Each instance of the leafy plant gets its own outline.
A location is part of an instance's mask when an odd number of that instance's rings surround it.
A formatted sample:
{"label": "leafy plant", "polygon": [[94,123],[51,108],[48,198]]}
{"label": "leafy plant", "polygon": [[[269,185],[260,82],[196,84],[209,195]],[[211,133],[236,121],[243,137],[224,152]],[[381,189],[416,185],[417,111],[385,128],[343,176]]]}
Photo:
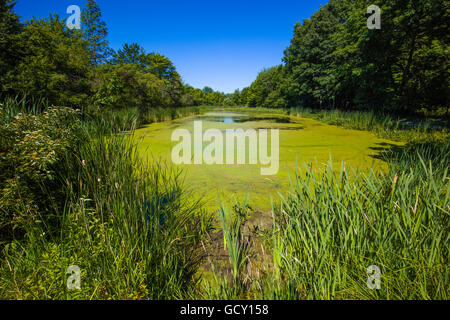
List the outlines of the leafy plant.
{"label": "leafy plant", "polygon": [[232,267],[233,278],[235,281],[239,280],[242,271],[248,258],[248,249],[249,251],[248,243],[245,242],[242,221],[242,216],[247,209],[248,194],[242,206],[240,206],[237,202],[235,206],[240,208],[235,218],[232,218],[227,208],[219,202],[220,208],[219,213],[224,239],[224,245],[227,249]]}

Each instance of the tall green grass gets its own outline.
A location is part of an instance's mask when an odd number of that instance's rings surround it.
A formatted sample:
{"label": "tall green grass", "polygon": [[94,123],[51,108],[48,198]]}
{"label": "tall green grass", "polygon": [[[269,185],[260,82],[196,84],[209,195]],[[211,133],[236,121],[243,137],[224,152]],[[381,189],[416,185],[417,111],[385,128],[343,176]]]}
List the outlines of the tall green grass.
{"label": "tall green grass", "polygon": [[35,115],[42,113],[42,111],[48,108],[48,102],[44,99],[38,99],[24,95],[25,96],[20,97],[18,96],[14,97],[8,97],[2,98],[0,95],[0,107],[2,108],[3,114],[2,118],[0,120],[4,123],[11,121],[15,116],[21,113],[27,113]]}
{"label": "tall green grass", "polygon": [[371,111],[345,111],[336,109],[334,110],[316,110],[308,108],[289,108],[286,112],[291,115],[315,119],[333,125],[341,126],[350,129],[372,131],[380,137],[395,140],[410,141],[418,141],[423,142],[432,140],[434,141],[439,140],[448,139],[448,128],[440,126],[436,127],[434,123],[429,119],[421,119],[414,122],[408,121],[399,117],[394,117],[390,114],[378,113]]}
{"label": "tall green grass", "polygon": [[[63,190],[67,197],[64,205],[53,203],[53,216],[59,218],[59,223],[47,224],[48,216],[41,216],[42,223],[27,224],[25,238],[15,239],[2,244],[0,256],[0,298],[5,299],[174,299],[196,297],[198,276],[197,271],[203,257],[199,248],[199,242],[209,227],[209,220],[200,205],[183,185],[181,173],[160,161],[154,160],[144,164],[137,153],[136,146],[127,133],[120,133],[121,127],[115,129],[116,134],[110,134],[112,125],[107,126],[88,120],[83,126],[83,138],[81,143],[69,153],[59,155],[67,170],[60,170],[57,179],[63,182]],[[66,272],[69,265],[78,265],[82,271],[81,290],[69,290],[65,284],[69,276]],[[50,200],[52,190],[46,190]]]}
{"label": "tall green grass", "polygon": [[242,204],[236,201],[232,211],[223,203],[219,200],[219,208],[218,213],[220,222],[220,226],[223,234],[223,249],[228,252],[229,264],[231,267],[231,278],[228,274],[224,274],[215,269],[214,263],[210,261],[213,270],[213,278],[203,282],[203,296],[210,299],[241,299],[246,296],[249,283],[244,271],[249,261],[250,249],[250,240],[245,238],[244,229],[244,225],[248,218],[249,211],[248,202],[248,194]]}
{"label": "tall green grass", "polygon": [[[280,204],[273,207],[273,227],[264,237],[273,266],[266,265],[272,272],[253,280],[239,291],[232,282],[224,280],[220,283],[220,290],[210,290],[212,297],[241,298],[249,295],[264,299],[449,299],[450,273],[448,262],[450,243],[450,192],[448,171],[450,160],[450,147],[447,129],[435,130],[427,120],[417,126],[407,126],[401,119],[394,120],[391,116],[365,112],[352,112],[298,109],[283,111],[295,116],[313,118],[331,124],[358,130],[369,130],[383,137],[407,142],[404,147],[390,147],[382,152],[381,158],[389,164],[388,171],[361,171],[342,164],[340,168],[333,168],[331,160],[325,167],[306,163],[296,171],[291,183],[291,191],[286,195],[280,195]],[[381,289],[368,288],[368,266],[378,266],[381,271]],[[264,108],[251,111],[268,112]],[[230,258],[236,256],[232,251]],[[223,227],[224,234],[228,228]]]}
{"label": "tall green grass", "polygon": [[200,114],[200,107],[184,107],[182,108],[156,108],[150,109],[142,115],[143,123],[145,124],[149,124],[157,122],[161,122],[168,121],[188,116],[196,115]]}
{"label": "tall green grass", "polygon": [[[450,150],[448,146],[434,151],[429,147],[423,147],[410,152],[405,152],[391,160],[391,167],[388,173],[370,171],[363,173],[342,165],[338,171],[330,163],[319,174],[309,165],[305,165],[302,174],[298,174],[292,184],[292,190],[279,207],[274,208],[274,222],[272,242],[275,280],[265,293],[265,297],[281,299],[448,299],[450,278],[448,261],[450,242],[450,193],[448,171]],[[381,290],[370,290],[367,285],[367,267],[375,265],[381,269]]]}
{"label": "tall green grass", "polygon": [[282,114],[315,119],[328,124],[339,126],[350,129],[370,131],[375,133],[379,137],[398,141],[415,142],[441,142],[449,140],[448,121],[444,119],[439,120],[424,118],[403,118],[385,113],[369,111],[347,111],[336,109],[332,110],[320,109],[302,108],[298,107],[285,109],[256,107],[248,108],[237,107],[239,108],[227,108],[227,110],[239,110],[257,112]]}
{"label": "tall green grass", "polygon": [[[201,293],[199,286],[199,268],[204,258],[199,246],[210,228],[210,218],[201,205],[185,187],[181,173],[157,159],[147,162],[142,161],[130,136],[143,119],[136,109],[95,115],[85,112],[80,127],[75,130],[77,144],[56,154],[56,175],[52,178],[66,197],[62,202],[48,186],[47,180],[36,183],[35,188],[43,188],[27,197],[37,203],[50,204],[43,210],[32,209],[37,215],[21,226],[24,230],[23,236],[3,241],[0,245],[0,299],[180,299],[204,297],[225,298],[246,297],[250,290],[253,297],[283,299],[448,299],[450,278],[448,263],[450,232],[450,195],[448,171],[450,152],[448,137],[423,128],[403,130],[398,123],[369,114],[344,114],[333,112],[324,114],[321,120],[355,129],[400,133],[410,142],[405,148],[386,150],[383,155],[389,164],[388,172],[360,171],[344,165],[336,169],[330,163],[320,170],[307,163],[297,172],[291,182],[291,190],[273,210],[273,227],[265,239],[273,264],[273,272],[258,280],[244,285],[244,266],[249,260],[249,249],[243,237],[242,223],[245,218],[247,204],[238,207],[234,218],[223,205],[219,212],[234,279],[217,280],[217,287]],[[31,129],[47,107],[41,102],[30,103],[25,100],[10,99],[2,101],[0,126],[7,126],[15,121],[31,121]],[[150,121],[162,121],[203,111],[199,109],[177,109],[176,113],[166,110],[156,111]],[[69,290],[66,285],[69,265],[78,265],[82,271],[81,290]],[[376,265],[381,269],[381,290],[367,288],[367,266]],[[26,202],[18,196],[19,208],[28,209],[35,202]],[[48,128],[45,121],[43,128],[49,132],[44,138],[61,137]],[[18,194],[30,191],[19,186]],[[27,112],[34,117],[16,117]],[[56,145],[65,141],[50,141]],[[35,147],[38,157],[41,148]]]}
{"label": "tall green grass", "polygon": [[241,280],[242,272],[248,257],[249,248],[244,239],[243,221],[247,212],[248,194],[243,205],[236,204],[235,208],[239,208],[238,212],[236,212],[236,216],[234,218],[226,206],[219,201],[219,215],[224,238],[224,246],[228,251],[229,256],[232,268],[233,279],[236,283]]}
{"label": "tall green grass", "polygon": [[118,130],[121,131],[131,131],[132,128],[148,124],[173,120],[179,118],[200,114],[201,110],[199,107],[182,107],[178,108],[152,108],[142,112],[137,108],[133,108],[113,110],[101,110],[97,108],[89,108],[84,112],[85,118],[85,122],[90,122],[91,124],[90,129],[97,130],[108,131],[112,133]]}

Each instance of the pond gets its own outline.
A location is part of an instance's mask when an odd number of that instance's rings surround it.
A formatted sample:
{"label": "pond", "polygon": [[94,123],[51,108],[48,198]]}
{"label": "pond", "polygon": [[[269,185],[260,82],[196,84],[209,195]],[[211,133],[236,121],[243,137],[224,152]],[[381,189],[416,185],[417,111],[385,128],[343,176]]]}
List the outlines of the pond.
{"label": "pond", "polygon": [[256,122],[261,121],[265,122],[286,123],[291,123],[292,119],[288,116],[276,115],[278,116],[268,115],[264,116],[252,114],[235,113],[227,111],[222,111],[218,112],[211,112],[197,118],[203,121],[217,122],[226,123],[235,123]]}
{"label": "pond", "polygon": [[[261,163],[249,164],[250,151],[245,151],[246,163],[203,164],[184,164],[176,165],[185,171],[185,184],[193,190],[196,196],[203,197],[209,209],[217,208],[218,198],[230,202],[235,199],[242,201],[248,192],[250,199],[250,204],[254,209],[267,210],[271,209],[271,198],[278,199],[278,192],[285,193],[289,190],[289,179],[298,167],[299,173],[304,172],[305,164],[312,163],[314,169],[320,170],[332,159],[333,167],[340,171],[342,162],[348,167],[367,169],[371,167],[378,169],[386,168],[386,164],[377,158],[381,145],[396,145],[395,142],[377,138],[373,133],[346,129],[321,123],[315,120],[290,116],[259,112],[235,112],[216,110],[204,114],[162,123],[156,123],[137,130],[134,137],[139,143],[139,152],[144,157],[162,159],[172,164],[172,150],[180,141],[172,141],[172,133],[178,129],[185,129],[194,136],[194,124],[200,122],[203,135],[211,129],[222,132],[239,129],[248,130],[275,129],[279,129],[279,169],[276,175],[261,175]],[[204,142],[200,148],[204,149],[211,142]],[[272,146],[269,138],[269,151]]]}

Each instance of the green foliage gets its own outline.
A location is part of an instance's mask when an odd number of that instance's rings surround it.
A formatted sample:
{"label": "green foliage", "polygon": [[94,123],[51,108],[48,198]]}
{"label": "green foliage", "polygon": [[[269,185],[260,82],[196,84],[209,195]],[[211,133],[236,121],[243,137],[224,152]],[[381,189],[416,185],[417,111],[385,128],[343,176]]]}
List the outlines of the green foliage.
{"label": "green foliage", "polygon": [[179,118],[200,114],[200,108],[196,107],[184,107],[180,108],[157,108],[149,109],[146,113],[142,115],[142,119],[143,123],[148,124],[153,123],[173,120]]}
{"label": "green foliage", "polygon": [[221,105],[224,99],[224,93],[212,92],[199,96],[198,91],[185,86],[170,59],[162,54],[153,52],[148,54],[138,43],[126,44],[109,60],[110,50],[106,39],[107,33],[106,24],[102,21],[100,9],[95,0],[88,0],[85,8],[82,13],[82,31],[70,30],[66,27],[65,22],[56,15],[51,15],[46,19],[33,19],[22,26],[13,10],[13,1],[1,0],[0,7],[0,85],[3,93],[9,96],[25,96],[46,99],[49,105],[57,105],[85,109],[91,104],[101,108],[103,112],[115,109],[138,109],[142,115],[152,108],[174,108],[195,105]]}
{"label": "green foliage", "polygon": [[161,54],[152,52],[145,56],[145,60],[149,71],[157,76],[161,79],[165,79],[172,82],[175,81],[179,81],[180,77],[176,70],[175,66],[173,64],[170,59],[165,56]]}
{"label": "green foliage", "polygon": [[137,66],[133,64],[121,64],[119,65],[105,65],[98,71],[99,82],[99,86],[96,90],[95,99],[94,103],[104,109],[109,109],[114,108],[118,109],[133,108],[138,108],[143,112],[150,108],[161,106],[169,106],[175,103],[165,91],[168,84],[164,81],[153,74],[141,72]]}
{"label": "green foliage", "polygon": [[147,55],[143,47],[136,43],[129,44],[125,43],[122,48],[115,53],[111,64],[129,64],[138,66],[140,71],[146,73],[148,72],[153,74],[160,79],[164,79],[170,82],[180,81],[180,77],[170,59],[161,54],[152,52]]}
{"label": "green foliage", "polygon": [[[198,270],[203,257],[198,247],[210,227],[209,217],[182,183],[179,172],[156,160],[143,164],[131,137],[136,126],[200,113],[202,108],[185,106],[217,105],[280,108],[281,112],[312,117],[328,123],[361,130],[370,130],[383,137],[409,141],[408,146],[381,153],[390,166],[389,172],[353,172],[343,165],[339,173],[330,165],[319,173],[306,165],[304,175],[297,174],[290,193],[273,212],[273,230],[266,240],[271,247],[274,270],[255,290],[260,298],[369,299],[448,299],[449,200],[448,167],[450,157],[447,131],[429,130],[431,123],[411,128],[404,122],[378,112],[441,112],[448,107],[448,34],[449,0],[367,1],[331,0],[310,18],[295,26],[293,38],[284,58],[285,64],[262,71],[250,87],[226,95],[211,88],[197,89],[184,84],[170,59],[159,53],[148,53],[138,44],[126,44],[108,61],[107,29],[96,1],[88,0],[82,16],[83,32],[67,29],[64,21],[55,15],[21,24],[13,9],[15,1],[0,0],[0,84],[2,95],[22,97],[2,100],[0,109],[0,297],[8,299],[182,299],[198,297]],[[233,271],[233,280],[220,283],[213,297],[245,297],[249,286],[243,285],[244,267],[248,259],[248,247],[243,238],[242,219],[246,212],[245,205],[233,220],[223,206],[219,212]],[[374,264],[382,268],[382,290],[370,291],[365,285],[367,266]],[[382,8],[382,30],[367,30],[366,9],[372,3]],[[73,291],[67,290],[67,270],[68,265],[78,265],[82,271],[82,289]],[[316,110],[320,109],[359,109],[351,112]]]}
{"label": "green foliage", "polygon": [[[72,148],[73,156],[66,164],[67,170],[60,169],[54,179],[60,183],[54,190],[62,189],[67,198],[65,205],[54,209],[57,223],[46,225],[33,221],[23,226],[27,237],[10,239],[0,248],[0,297],[8,299],[169,299],[194,297],[197,280],[196,273],[202,258],[199,250],[199,242],[209,227],[207,215],[199,209],[200,205],[181,184],[180,173],[157,161],[146,163],[141,162],[134,144],[127,133],[113,135],[96,122],[85,122],[82,127],[87,139],[82,139],[77,148]],[[59,123],[54,118],[61,118],[64,110],[56,111],[52,109],[39,120],[28,114],[21,115],[17,121],[25,119],[51,126],[56,131],[67,136],[66,128],[70,128],[72,121]],[[81,290],[68,290],[66,285],[67,277],[66,270],[69,265],[78,265],[81,270]],[[45,142],[56,148],[60,137],[49,136]],[[40,219],[44,208],[37,208],[35,213]],[[44,189],[50,185],[45,182],[35,187]],[[31,195],[28,190],[21,189],[23,197]],[[26,205],[24,198],[17,202]],[[2,203],[2,210],[8,208]]]}
{"label": "green foliage", "polygon": [[226,101],[225,103],[226,96],[224,93],[218,92],[208,87],[206,87],[203,89],[194,88],[186,84],[185,89],[185,94],[184,99],[187,105],[201,106],[216,106],[227,105]]}
{"label": "green foliage", "polygon": [[[355,68],[353,73],[358,75],[360,86],[355,96],[356,103],[369,105],[373,108],[378,105],[383,107],[414,111],[422,107],[432,110],[439,107],[447,107],[449,102],[448,80],[448,49],[445,44],[449,42],[448,28],[449,4],[447,0],[435,1],[385,1],[376,3],[382,8],[383,22],[381,33],[377,33],[362,26],[356,15],[362,11],[368,2],[364,1],[351,12],[348,25],[344,33],[350,46],[355,54],[353,60]],[[356,40],[356,47],[350,43]],[[360,29],[358,39],[355,37]]]}
{"label": "green foliage", "polygon": [[[269,290],[274,298],[291,299],[448,299],[448,282],[449,270],[446,261],[448,256],[449,206],[448,162],[450,153],[448,147],[433,152],[427,147],[403,151],[399,160],[394,158],[390,172],[377,174],[371,172],[364,174],[344,166],[338,172],[329,164],[320,175],[313,172],[310,165],[305,165],[306,178],[298,178],[293,182],[291,193],[274,212],[273,246],[276,275],[275,283],[283,283]],[[371,264],[381,267],[381,290],[369,290],[366,285],[366,270]]]}
{"label": "green foliage", "polygon": [[94,106],[92,106],[84,110],[84,124],[88,131],[99,132],[107,135],[117,133],[117,131],[130,131],[138,127],[142,124],[142,116],[140,113],[138,108],[114,109],[109,109],[105,110]]}
{"label": "green foliage", "polygon": [[132,64],[139,65],[142,69],[146,69],[145,56],[145,51],[143,47],[136,43],[129,44],[125,43],[121,49],[114,53],[112,63],[115,64]]}
{"label": "green foliage", "polygon": [[91,89],[89,81],[89,76],[91,72],[90,66],[89,55],[85,48],[86,43],[81,38],[80,34],[75,30],[67,30],[65,22],[56,15],[47,19],[31,20],[24,27],[22,32],[15,38],[22,51],[21,59],[16,66],[5,75],[3,86],[4,91],[17,94],[26,94],[36,97],[45,97],[50,104],[76,108],[86,105]]}
{"label": "green foliage", "polygon": [[237,212],[236,217],[232,217],[227,208],[219,202],[220,205],[219,214],[221,224],[224,238],[224,245],[227,249],[232,267],[234,285],[239,285],[239,282],[242,282],[242,271],[247,261],[249,248],[244,239],[244,233],[242,224],[246,217],[241,215],[247,214],[247,206],[248,196],[241,207],[237,202],[236,207],[241,209]]}
{"label": "green foliage", "polygon": [[82,137],[80,133],[80,124],[77,111],[67,108],[59,108],[53,107],[40,114],[18,113],[12,117],[14,112],[8,109],[17,107],[15,103],[8,102],[0,105],[0,188],[1,192],[0,201],[0,238],[9,238],[15,233],[20,234],[31,224],[42,224],[43,230],[54,223],[55,210],[64,206],[65,197],[60,187],[65,183],[58,178],[67,171],[68,152],[76,148],[79,141]]}
{"label": "green foliage", "polygon": [[4,76],[8,71],[12,69],[17,65],[20,49],[17,43],[16,39],[21,30],[22,26],[19,21],[19,17],[14,13],[13,9],[15,2],[11,0],[1,0],[0,3],[0,87],[3,91]]}
{"label": "green foliage", "polygon": [[[251,86],[246,100],[247,106],[277,107],[332,108],[415,113],[422,108],[431,111],[449,107],[449,85],[448,42],[449,0],[421,1],[367,1],[331,0],[308,19],[296,24],[290,46],[285,51],[283,73],[278,77],[274,68],[262,72]],[[381,30],[368,30],[366,9],[373,4],[378,5],[382,12]]]}
{"label": "green foliage", "polygon": [[445,144],[449,138],[449,133],[445,122],[434,123],[429,119],[416,119],[412,118],[408,121],[399,117],[393,117],[392,115],[369,111],[356,111],[328,110],[321,110],[306,108],[290,108],[287,112],[292,115],[316,119],[323,122],[333,125],[341,126],[345,128],[360,130],[371,131],[381,138],[385,138],[398,141],[403,141],[411,143],[422,143],[433,142]]}
{"label": "green foliage", "polygon": [[106,40],[107,34],[107,30],[106,23],[101,18],[101,11],[96,1],[94,0],[87,0],[86,5],[82,12],[81,18],[83,39],[85,39],[88,43],[88,49],[91,56],[91,60],[95,67],[100,64],[106,61],[110,54],[111,49],[108,46],[108,41]]}
{"label": "green foliage", "polygon": [[[133,71],[127,71],[126,80],[141,83],[137,85],[146,87],[138,90],[136,98],[144,110],[150,108],[157,107],[181,107],[191,101],[185,97],[185,89],[173,63],[168,58],[161,54],[155,53],[146,54],[145,50],[136,43],[130,44],[124,44],[123,48],[118,50],[114,55],[112,62],[113,67],[128,69],[133,69]],[[123,71],[121,76],[113,75],[111,79],[114,82],[124,82]],[[122,100],[126,101],[129,97],[126,93]],[[98,93],[102,95],[103,91]],[[146,95],[150,97],[143,97]]]}
{"label": "green foliage", "polygon": [[287,106],[281,92],[282,88],[281,87],[283,80],[284,75],[283,70],[283,66],[280,65],[263,71],[259,74],[257,78],[248,89],[247,98],[247,106],[252,107],[262,107],[281,108]]}

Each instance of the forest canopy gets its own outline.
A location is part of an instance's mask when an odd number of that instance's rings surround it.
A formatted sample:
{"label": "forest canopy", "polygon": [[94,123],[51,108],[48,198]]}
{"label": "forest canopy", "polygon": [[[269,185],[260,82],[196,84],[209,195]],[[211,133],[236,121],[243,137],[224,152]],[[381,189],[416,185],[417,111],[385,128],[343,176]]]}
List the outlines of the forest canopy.
{"label": "forest canopy", "polygon": [[[284,53],[283,64],[261,72],[241,99],[243,104],[252,107],[291,107],[361,109],[377,111],[412,112],[422,109],[430,111],[449,107],[449,36],[450,0],[431,0],[403,1],[393,0],[373,1],[331,0],[308,19],[295,25],[293,37],[289,46]],[[369,29],[366,24],[368,19],[367,8],[375,4],[381,8],[381,29]]]}
{"label": "forest canopy", "polygon": [[[283,108],[302,107],[317,109],[365,110],[401,113],[449,111],[449,37],[450,0],[420,0],[414,1],[382,0],[331,0],[309,18],[295,25],[292,39],[286,50],[281,64],[262,71],[250,86],[230,94],[215,91],[208,87],[197,89],[185,83],[170,59],[160,52],[147,52],[139,43],[125,43],[116,51],[109,47],[107,26],[96,1],[88,0],[82,12],[82,26],[80,30],[69,30],[63,19],[54,14],[44,19],[34,19],[21,23],[14,9],[15,0],[0,0],[0,85],[2,93],[9,96],[25,95],[46,99],[50,104],[79,108],[94,106],[103,109],[118,109],[137,106],[142,111],[156,107],[163,108],[205,105],[214,105]],[[371,4],[381,7],[381,29],[367,28],[367,9]]]}
{"label": "forest canopy", "polygon": [[156,107],[163,108],[204,105],[210,104],[221,105],[225,100],[226,94],[212,90],[195,89],[184,83],[171,60],[162,53],[153,52],[147,53],[144,48],[137,43],[124,43],[122,47],[116,51],[109,47],[107,25],[102,19],[101,11],[95,0],[88,0],[81,16],[81,30],[69,29],[64,19],[53,13],[46,18],[32,19],[22,24],[14,10],[15,0],[0,0],[0,86],[3,96],[27,96],[47,100],[49,105],[57,105],[83,109],[88,106],[94,106],[104,109],[114,109],[138,107],[143,111]]}

